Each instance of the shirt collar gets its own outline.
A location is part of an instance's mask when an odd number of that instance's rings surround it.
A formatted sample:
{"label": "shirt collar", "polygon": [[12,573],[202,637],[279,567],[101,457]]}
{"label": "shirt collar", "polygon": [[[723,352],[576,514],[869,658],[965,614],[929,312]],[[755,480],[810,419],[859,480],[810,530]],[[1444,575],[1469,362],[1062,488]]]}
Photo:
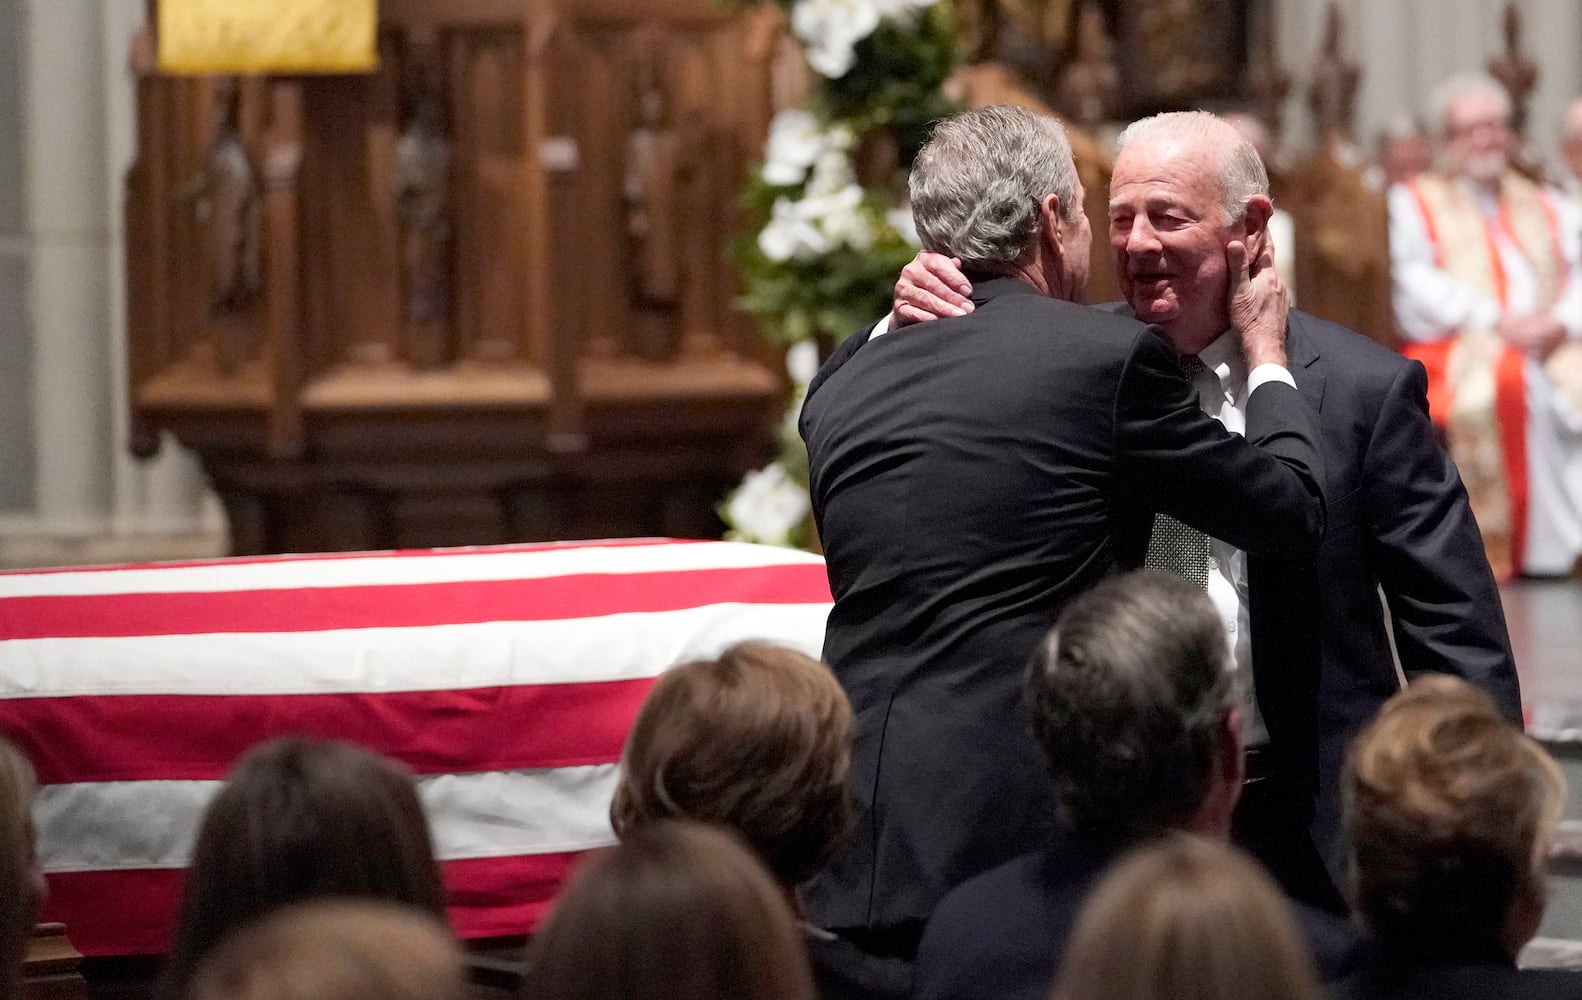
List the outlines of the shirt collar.
{"label": "shirt collar", "polygon": [[1216,376],[1224,393],[1234,402],[1240,397],[1247,381],[1248,372],[1238,339],[1228,330],[1219,336],[1198,354],[1199,359],[1209,371]]}

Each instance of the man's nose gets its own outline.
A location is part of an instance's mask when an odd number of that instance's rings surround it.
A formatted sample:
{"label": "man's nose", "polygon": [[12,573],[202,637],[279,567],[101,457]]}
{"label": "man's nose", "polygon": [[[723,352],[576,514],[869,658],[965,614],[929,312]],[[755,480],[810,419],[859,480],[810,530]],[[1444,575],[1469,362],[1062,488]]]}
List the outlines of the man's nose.
{"label": "man's nose", "polygon": [[1137,255],[1157,252],[1162,246],[1153,227],[1145,219],[1139,218],[1133,221],[1125,231],[1123,245],[1127,253]]}

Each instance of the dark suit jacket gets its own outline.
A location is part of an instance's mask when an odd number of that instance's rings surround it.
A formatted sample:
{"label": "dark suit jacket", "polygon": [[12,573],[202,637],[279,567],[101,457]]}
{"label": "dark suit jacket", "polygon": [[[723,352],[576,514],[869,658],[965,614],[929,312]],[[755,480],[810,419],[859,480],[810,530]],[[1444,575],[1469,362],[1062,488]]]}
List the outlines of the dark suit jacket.
{"label": "dark suit jacket", "polygon": [[1554,970],[1518,970],[1510,959],[1492,948],[1459,948],[1453,956],[1416,957],[1395,953],[1382,947],[1372,953],[1357,971],[1333,985],[1329,994],[1335,1000],[1544,1000],[1572,1000],[1582,996],[1582,973]]}
{"label": "dark suit jacket", "polygon": [[[1319,412],[1326,473],[1327,531],[1316,560],[1300,564],[1249,556],[1249,613],[1256,694],[1271,740],[1269,749],[1302,785],[1317,792],[1313,828],[1316,845],[1338,879],[1343,852],[1338,791],[1345,748],[1399,685],[1390,650],[1390,631],[1407,677],[1433,671],[1460,675],[1486,691],[1506,716],[1521,721],[1520,693],[1500,598],[1463,485],[1428,416],[1424,367],[1347,328],[1293,310],[1287,325],[1288,366],[1303,396]],[[1388,625],[1380,604],[1380,589],[1389,607]],[[1130,316],[1125,305],[1103,307]]]}
{"label": "dark suit jacket", "polygon": [[1138,562],[1146,547],[1148,520],[1121,508],[1151,504],[1251,552],[1298,558],[1313,551],[1323,529],[1314,415],[1290,386],[1260,387],[1247,408],[1250,447],[1203,414],[1172,356],[1155,330],[1044,296],[1015,278],[981,280],[975,313],[837,352],[808,393],[800,425],[809,450],[811,494],[835,599],[823,652],[851,698],[859,723],[853,773],[865,810],[842,853],[806,889],[810,913],[825,928],[888,927],[923,921],[946,888],[1042,844],[1053,822],[1047,775],[1021,705],[1019,680],[1028,654],[1068,599],[1120,564]]}
{"label": "dark suit jacket", "polygon": [[[1053,980],[1063,959],[1066,943],[1089,893],[1119,851],[1115,845],[1098,846],[1078,838],[1060,839],[1055,847],[1019,858],[970,880],[947,894],[929,921],[918,953],[913,982],[913,1000],[1048,1000]],[[1326,981],[1347,972],[1357,950],[1358,936],[1345,920],[1296,902],[1292,907]]]}

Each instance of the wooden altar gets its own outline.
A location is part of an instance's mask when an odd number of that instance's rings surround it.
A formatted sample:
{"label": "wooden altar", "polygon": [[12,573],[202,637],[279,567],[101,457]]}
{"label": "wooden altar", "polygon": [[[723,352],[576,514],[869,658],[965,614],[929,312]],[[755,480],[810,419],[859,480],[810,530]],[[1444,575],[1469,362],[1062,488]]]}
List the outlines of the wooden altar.
{"label": "wooden altar", "polygon": [[739,225],[733,199],[766,135],[784,29],[776,10],[729,11],[707,0],[381,0],[378,73],[365,76],[193,78],[157,74],[147,31],[136,43],[138,153],[126,185],[133,451],[148,455],[166,430],[197,452],[229,515],[235,553],[379,548],[642,534],[716,535],[715,503],[765,452],[785,395],[779,361],[730,305],[736,287],[722,248]]}

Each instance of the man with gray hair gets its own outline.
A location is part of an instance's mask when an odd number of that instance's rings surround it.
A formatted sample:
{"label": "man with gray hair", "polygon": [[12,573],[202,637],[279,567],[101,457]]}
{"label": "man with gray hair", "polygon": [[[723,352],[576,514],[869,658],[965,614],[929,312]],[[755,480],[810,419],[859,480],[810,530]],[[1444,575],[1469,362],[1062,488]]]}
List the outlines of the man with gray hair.
{"label": "man with gray hair", "polygon": [[[1219,615],[1200,589],[1177,577],[1145,570],[1108,578],[1071,602],[1032,655],[1024,691],[1065,830],[1053,844],[970,880],[947,895],[931,918],[921,944],[912,987],[915,1000],[1046,1000],[1076,917],[1098,877],[1116,858],[1146,841],[1178,830],[1227,841],[1243,780],[1241,705]],[[1341,919],[1300,906],[1297,912],[1325,972],[1338,973],[1355,939]]]}
{"label": "man with gray hair", "polygon": [[1388,192],[1394,311],[1408,353],[1428,368],[1434,420],[1444,431],[1467,488],[1496,575],[1564,576],[1578,568],[1582,550],[1582,223],[1569,201],[1512,168],[1511,100],[1500,83],[1483,74],[1465,74],[1441,83],[1430,98],[1430,122],[1442,141],[1444,172],[1424,174],[1395,186]]}
{"label": "man with gray hair", "polygon": [[1042,844],[1054,824],[1048,782],[1019,698],[1020,667],[1066,601],[1115,567],[1141,559],[1153,507],[1271,558],[1298,558],[1318,545],[1323,523],[1313,417],[1283,367],[1284,298],[1271,268],[1251,277],[1247,246],[1236,244],[1227,292],[1233,337],[1253,365],[1245,441],[1203,415],[1170,349],[1150,327],[1074,304],[1086,284],[1090,233],[1068,143],[1058,122],[1015,107],[991,107],[942,121],[913,165],[912,212],[926,246],[962,258],[977,280],[976,313],[837,355],[810,387],[799,425],[809,450],[811,498],[835,599],[823,652],[851,699],[859,720],[854,765],[862,811],[856,834],[804,893],[812,918],[877,953],[911,957],[923,922],[942,893],[965,878]]}
{"label": "man with gray hair", "polygon": [[[1407,677],[1435,671],[1460,675],[1484,688],[1510,719],[1522,717],[1519,690],[1500,601],[1466,493],[1429,420],[1424,368],[1350,330],[1292,310],[1284,339],[1297,388],[1318,409],[1327,474],[1328,533],[1315,559],[1280,565],[1218,537],[1199,550],[1199,581],[1219,611],[1248,692],[1242,715],[1251,782],[1237,809],[1235,837],[1269,867],[1289,893],[1320,906],[1342,909],[1337,879],[1342,858],[1338,787],[1345,747],[1399,684],[1391,644]],[[1127,303],[1113,308],[1159,324],[1177,351],[1196,358],[1194,383],[1205,411],[1233,432],[1247,426],[1249,357],[1236,345],[1226,304],[1233,246],[1268,248],[1269,199],[1254,150],[1229,126],[1203,111],[1158,115],[1127,128],[1114,166],[1109,207],[1110,240]],[[924,253],[904,270],[896,297],[899,320],[963,314],[974,307],[961,293],[972,289],[944,257]]]}

